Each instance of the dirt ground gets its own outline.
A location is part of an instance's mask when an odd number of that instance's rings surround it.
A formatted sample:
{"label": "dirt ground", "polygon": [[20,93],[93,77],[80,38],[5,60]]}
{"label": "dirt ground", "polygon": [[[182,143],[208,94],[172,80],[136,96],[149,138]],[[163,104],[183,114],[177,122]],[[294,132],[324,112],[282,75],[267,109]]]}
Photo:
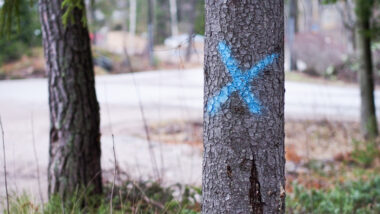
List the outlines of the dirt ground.
{"label": "dirt ground", "polygon": [[[287,191],[292,193],[293,182],[299,183],[309,188],[330,188],[338,182],[342,182],[348,177],[355,179],[359,177],[346,164],[352,162],[351,154],[355,147],[355,143],[359,143],[364,142],[360,135],[359,124],[356,122],[350,122],[319,120],[287,120],[285,124],[286,173]],[[169,122],[152,125],[150,131],[153,140],[167,144],[186,144],[203,151],[202,129],[203,127],[201,121],[167,121]],[[378,162],[370,170],[374,171],[378,170]]]}
{"label": "dirt ground", "polygon": [[[285,124],[285,140],[287,155],[287,160],[299,163],[300,162],[306,159],[332,160],[339,154],[350,152],[353,147],[352,141],[361,139],[359,131],[359,124],[355,122],[343,122],[323,120],[316,121],[306,120],[288,120]],[[202,148],[202,130],[203,126],[201,121],[191,121],[187,122],[181,121],[173,121],[165,123],[157,124],[151,126],[151,132],[153,140],[157,142],[162,142],[172,144],[183,144],[183,143],[197,147]]]}

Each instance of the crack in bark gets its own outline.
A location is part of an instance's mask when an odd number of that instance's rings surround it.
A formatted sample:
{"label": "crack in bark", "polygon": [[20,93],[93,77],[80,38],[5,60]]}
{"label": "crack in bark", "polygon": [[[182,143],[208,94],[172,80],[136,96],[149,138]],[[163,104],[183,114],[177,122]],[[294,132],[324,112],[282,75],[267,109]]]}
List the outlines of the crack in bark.
{"label": "crack in bark", "polygon": [[232,170],[230,166],[228,164],[227,167],[227,175],[231,180],[232,178]]}
{"label": "crack in bark", "polygon": [[262,214],[263,212],[263,204],[261,196],[260,186],[259,179],[259,175],[258,177],[256,166],[254,158],[252,161],[251,172],[250,181],[251,187],[250,185],[249,195],[250,203],[254,214]]}

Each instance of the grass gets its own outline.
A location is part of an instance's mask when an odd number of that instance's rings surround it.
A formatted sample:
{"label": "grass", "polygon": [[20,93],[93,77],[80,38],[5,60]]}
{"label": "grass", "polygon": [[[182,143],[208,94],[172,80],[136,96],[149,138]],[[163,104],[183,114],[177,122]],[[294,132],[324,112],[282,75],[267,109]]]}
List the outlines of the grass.
{"label": "grass", "polygon": [[[325,162],[313,159],[304,164],[309,173],[304,174],[300,173],[293,181],[288,182],[286,204],[286,213],[293,214],[325,213],[348,214],[365,214],[380,213],[380,182],[379,167],[375,165],[379,157],[378,153],[371,155],[370,161],[361,161],[361,155],[356,159],[354,154],[358,153],[363,154],[372,151],[372,146],[362,146],[354,149],[350,154],[350,159],[337,161]],[[43,206],[35,201],[28,195],[24,193],[19,195],[14,194],[10,198],[10,213],[21,214],[59,214],[70,213],[74,214],[85,213],[111,213],[110,202],[113,208],[112,213],[117,214],[127,213],[156,214],[164,213],[171,214],[195,214],[201,212],[201,188],[178,184],[166,187],[156,182],[137,182],[128,180],[119,185],[115,186],[112,201],[111,196],[112,184],[106,183],[104,190],[105,194],[100,197],[86,198],[87,208],[82,208],[84,194],[77,193],[64,203],[58,196],[53,197]],[[288,181],[292,179],[288,176]],[[2,200],[4,206],[5,200]]]}
{"label": "grass", "polygon": [[[333,187],[328,189],[317,189],[313,188],[309,189],[296,182],[293,183],[292,192],[287,194],[286,203],[286,213],[293,214],[325,213],[348,214],[370,214],[380,213],[380,176],[373,173],[365,176],[357,180],[338,183]],[[116,193],[112,201],[113,205],[113,209],[112,213],[118,214],[127,213],[156,214],[160,213],[177,214],[193,214],[200,213],[201,207],[199,202],[201,195],[201,190],[198,188],[180,185],[176,185],[169,187],[163,187],[157,183],[151,182],[141,182],[137,185],[132,182],[127,182],[123,185],[115,189]],[[68,213],[72,214],[89,213],[93,213],[102,214],[111,213],[109,204],[110,200],[107,194],[100,198],[95,198],[96,203],[91,203],[85,208],[81,208],[80,204],[83,202],[80,194],[76,194],[65,203],[58,197],[54,197],[47,202],[43,207],[39,204],[35,203],[31,197],[24,193],[10,198],[10,213],[19,214],[61,214]],[[110,184],[106,188],[106,192],[110,192]]]}
{"label": "grass", "polygon": [[349,214],[353,213],[362,214],[380,213],[380,175],[375,175],[367,179],[361,179],[357,181],[349,181],[328,190],[307,189],[295,183],[293,187],[293,193],[288,195],[287,200],[287,213],[301,214],[305,213],[314,213]]}
{"label": "grass", "polygon": [[[199,203],[201,192],[200,188],[182,185],[179,184],[167,187],[164,187],[157,183],[153,182],[138,182],[128,181],[114,188],[114,196],[112,200],[113,208],[112,213],[116,214],[129,213],[154,214],[158,213],[179,214],[193,214],[200,213],[200,203]],[[83,194],[79,191],[70,198],[64,202],[59,196],[53,196],[48,202],[43,205],[36,203],[30,195],[23,193],[20,195],[14,194],[10,199],[10,213],[15,214],[63,214],[68,213],[72,214],[89,213],[105,214],[111,213],[110,207],[111,197],[111,183],[105,186],[105,195],[98,197],[86,198],[87,207],[83,208],[84,198],[85,194]],[[6,213],[6,209],[2,212]],[[3,206],[5,201],[3,200]]]}
{"label": "grass", "polygon": [[352,160],[357,164],[360,166],[367,168],[371,166],[373,164],[374,160],[380,156],[380,152],[379,150],[376,142],[362,142],[354,140],[354,149],[351,153]]}
{"label": "grass", "polygon": [[380,169],[379,163],[380,157],[378,142],[374,141],[368,142],[353,140],[353,150],[339,157],[334,160],[324,161],[313,159],[304,164],[308,171],[304,174],[300,174],[295,178],[288,178],[287,213],[302,214],[310,213],[363,214],[380,213],[380,177],[379,173]]}

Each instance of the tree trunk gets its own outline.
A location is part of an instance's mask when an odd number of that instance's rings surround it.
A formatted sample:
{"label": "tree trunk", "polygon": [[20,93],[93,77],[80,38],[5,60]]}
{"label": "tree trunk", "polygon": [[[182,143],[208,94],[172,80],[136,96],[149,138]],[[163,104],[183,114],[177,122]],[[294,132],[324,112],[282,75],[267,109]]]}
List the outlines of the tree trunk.
{"label": "tree trunk", "polygon": [[154,55],[153,51],[154,45],[154,0],[148,0],[148,48],[148,54],[150,65],[151,66],[153,67],[155,65],[154,60]]}
{"label": "tree trunk", "polygon": [[202,212],[206,214],[213,213],[284,213],[285,207],[285,168],[284,145],[284,15],[284,0],[261,0],[241,1],[235,0],[227,1],[207,0],[206,5],[205,76],[204,145],[203,178],[203,201]]}
{"label": "tree trunk", "polygon": [[192,51],[193,42],[195,27],[195,21],[197,14],[196,8],[197,4],[197,0],[191,0],[190,4],[191,6],[190,22],[188,42],[188,46],[187,46],[185,58],[186,62],[190,62]]}
{"label": "tree trunk", "polygon": [[53,194],[57,194],[64,198],[71,197],[77,189],[90,188],[92,194],[100,194],[102,190],[102,182],[100,156],[101,157],[99,124],[100,120],[98,103],[96,97],[92,56],[88,29],[81,21],[84,11],[76,8],[72,12],[74,22],[69,22],[65,28],[62,22],[62,15],[64,11],[61,7],[63,0],[39,0],[39,6],[42,26],[44,50],[48,75],[50,118],[51,127],[50,132],[50,143],[48,177],[48,192],[50,198]]}
{"label": "tree trunk", "polygon": [[288,27],[288,41],[290,56],[290,70],[293,71],[297,70],[296,57],[294,51],[294,44],[295,34],[298,30],[297,24],[298,16],[298,0],[290,0],[289,4],[289,8]]}
{"label": "tree trunk", "polygon": [[135,51],[134,38],[135,40],[136,30],[136,0],[130,0],[129,23],[129,28],[130,38],[131,38],[129,42],[130,42],[130,54],[133,55],[134,55]]}
{"label": "tree trunk", "polygon": [[375,138],[378,134],[375,104],[374,91],[373,67],[372,63],[371,40],[369,33],[370,29],[370,21],[372,6],[371,1],[365,0],[357,0],[356,3],[357,27],[357,48],[360,67],[359,73],[361,102],[361,129],[362,135],[366,138]]}
{"label": "tree trunk", "polygon": [[171,30],[172,36],[177,36],[179,33],[178,27],[177,14],[177,7],[176,0],[169,0],[170,6],[171,23]]}
{"label": "tree trunk", "polygon": [[294,20],[294,33],[297,33],[298,31],[298,12],[299,14],[298,9],[298,0],[290,0],[289,5],[289,18],[293,18]]}

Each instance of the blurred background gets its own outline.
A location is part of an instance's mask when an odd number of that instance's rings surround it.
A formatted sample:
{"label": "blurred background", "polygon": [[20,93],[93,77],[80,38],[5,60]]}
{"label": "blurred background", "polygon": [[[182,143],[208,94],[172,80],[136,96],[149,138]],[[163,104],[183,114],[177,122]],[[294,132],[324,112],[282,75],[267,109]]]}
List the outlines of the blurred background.
{"label": "blurred background", "polygon": [[[116,181],[121,183],[129,179],[144,181],[156,181],[166,187],[176,184],[196,186],[201,186],[202,152],[203,83],[204,0],[156,0],[149,6],[148,1],[128,0],[88,0],[86,4],[88,21],[95,65],[97,94],[101,107],[102,159],[104,178],[108,182],[112,180],[114,167],[113,136],[116,150],[118,176]],[[380,155],[377,142],[367,144],[360,133],[360,94],[358,86],[359,63],[355,53],[357,48],[355,34],[355,4],[350,0],[334,2],[313,0],[286,0],[285,5],[285,58],[286,96],[285,100],[286,168],[288,200],[289,213],[297,209],[298,204],[308,204],[305,210],[312,210],[320,206],[326,206],[326,210],[339,206],[371,206],[370,210],[380,209],[380,191]],[[8,38],[0,38],[0,114],[4,128],[8,169],[9,187],[13,192],[26,192],[37,198],[42,194],[46,201],[49,124],[47,84],[37,5],[22,4],[20,11],[20,31],[15,26]],[[375,84],[380,84],[380,34],[374,34],[371,46]],[[380,9],[375,9],[371,20],[375,29],[379,26]],[[375,91],[376,108],[379,113],[380,92]],[[0,168],[0,177],[3,181],[4,170]],[[1,186],[0,194],[2,198],[6,194]]]}

